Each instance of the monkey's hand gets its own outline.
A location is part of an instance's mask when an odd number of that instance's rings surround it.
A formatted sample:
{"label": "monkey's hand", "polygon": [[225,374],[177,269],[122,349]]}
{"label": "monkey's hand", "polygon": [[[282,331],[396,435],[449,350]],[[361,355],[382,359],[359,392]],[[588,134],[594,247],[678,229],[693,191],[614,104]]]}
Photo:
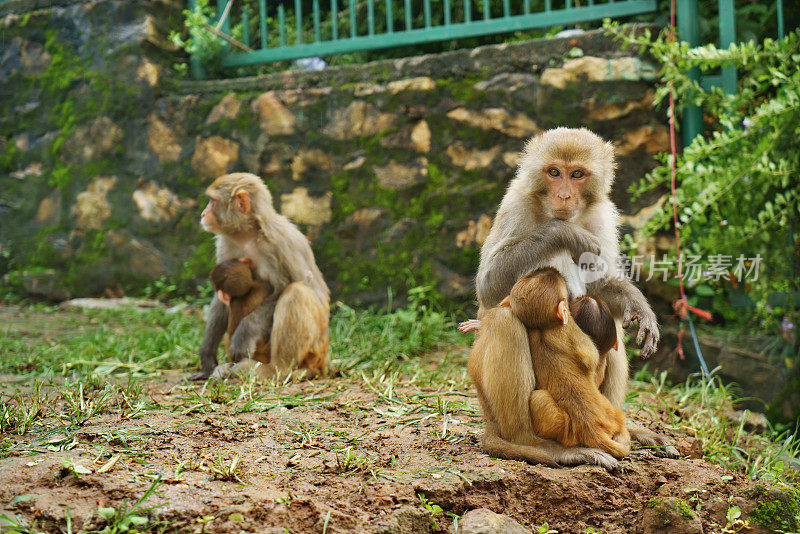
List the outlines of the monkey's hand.
{"label": "monkey's hand", "polygon": [[458,326],[458,330],[463,333],[466,333],[479,330],[480,326],[480,321],[476,319],[472,319],[460,323]]}
{"label": "monkey's hand", "polygon": [[647,304],[642,305],[632,302],[626,302],[623,315],[622,327],[627,328],[633,320],[637,320],[639,324],[639,329],[636,340],[636,343],[642,347],[641,354],[642,358],[647,358],[654,353],[660,338],[660,333],[658,327],[657,319],[654,313]]}
{"label": "monkey's hand", "polygon": [[243,318],[230,339],[229,353],[229,357],[232,362],[238,362],[250,358],[254,353],[258,341],[268,334],[271,327],[273,309],[272,305],[263,305],[261,306]]}
{"label": "monkey's hand", "polygon": [[576,224],[558,219],[554,219],[544,224],[546,239],[552,240],[558,249],[567,250],[577,264],[580,256],[586,252],[599,256],[601,251],[599,242],[593,234],[584,228]]}

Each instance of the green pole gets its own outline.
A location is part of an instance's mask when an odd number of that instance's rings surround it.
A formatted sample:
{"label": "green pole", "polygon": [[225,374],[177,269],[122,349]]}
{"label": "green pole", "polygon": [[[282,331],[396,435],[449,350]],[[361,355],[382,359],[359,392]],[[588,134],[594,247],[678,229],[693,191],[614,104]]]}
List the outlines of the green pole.
{"label": "green pole", "polygon": [[[719,12],[719,22],[720,44],[720,49],[726,49],[736,41],[735,33],[734,0],[718,0]],[[725,92],[729,94],[734,94],[737,89],[737,74],[735,66],[721,68],[722,87]]]}
{"label": "green pole", "polygon": [[[677,0],[677,19],[679,38],[687,43],[692,47],[699,46],[699,12],[697,0]],[[681,126],[683,146],[688,146],[694,138],[702,132],[702,113],[700,107],[693,106],[685,109]],[[699,81],[700,76],[699,69],[695,67],[689,71],[689,77],[694,81]]]}

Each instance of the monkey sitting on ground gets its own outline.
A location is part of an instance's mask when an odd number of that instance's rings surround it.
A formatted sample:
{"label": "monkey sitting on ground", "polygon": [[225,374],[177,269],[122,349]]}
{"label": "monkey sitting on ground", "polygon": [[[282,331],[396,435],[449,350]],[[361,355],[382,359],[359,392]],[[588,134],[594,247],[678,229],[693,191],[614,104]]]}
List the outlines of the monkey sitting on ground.
{"label": "monkey sitting on ground", "polygon": [[[543,266],[561,267],[553,258],[566,253],[574,264],[586,251],[597,255],[611,271],[619,256],[619,213],[610,198],[616,168],[613,145],[585,129],[556,128],[534,137],[526,145],[515,177],[509,185],[494,219],[490,233],[482,245],[476,285],[479,308],[476,320],[464,322],[462,330],[480,329],[470,354],[470,373],[476,386],[486,425],[481,447],[491,456],[554,465],[598,464],[610,469],[618,468],[619,462],[606,452],[586,447],[567,447],[551,439],[545,439],[532,432],[531,424],[541,415],[530,410],[529,398],[538,381],[534,374],[526,329],[507,307],[498,306],[519,278]],[[627,279],[609,274],[586,283],[586,294],[602,298],[615,319],[619,342],[617,350],[609,351],[600,391],[615,407],[622,408],[626,397],[628,374],[628,361],[622,339],[623,329],[634,321],[640,322],[636,343],[642,345],[642,358],[655,352],[659,337],[657,319],[643,294]],[[666,456],[679,457],[669,438],[632,422],[627,426],[632,438]],[[575,269],[568,264],[561,274],[575,282]]]}
{"label": "monkey sitting on ground", "polygon": [[599,352],[599,361],[596,373],[596,383],[599,388],[605,377],[608,355],[611,350],[618,350],[619,342],[615,322],[610,310],[602,300],[586,295],[571,299],[569,307],[571,315],[575,322],[593,341]]}
{"label": "monkey sitting on ground", "polygon": [[[228,354],[231,364],[217,366],[217,349],[228,328],[229,309],[216,294],[212,300],[206,320],[206,327],[200,348],[201,372],[192,375],[192,379],[223,378],[245,374],[252,369],[261,380],[297,370],[307,378],[325,374],[328,360],[330,297],[328,288],[316,263],[308,240],[291,221],[274,210],[271,193],[259,177],[246,173],[233,173],[219,177],[207,188],[208,204],[201,214],[201,225],[207,231],[216,235],[216,262],[245,257],[252,259],[258,279],[268,281],[274,290],[273,296],[265,299],[256,309],[244,317],[229,340]],[[253,359],[259,341],[269,338],[269,364]]]}
{"label": "monkey sitting on ground", "polygon": [[[573,321],[568,307],[568,291],[563,276],[553,267],[544,267],[522,277],[512,288],[510,294],[500,305],[510,307],[511,311],[527,329],[534,373],[537,378],[537,389],[530,393],[531,412],[538,415],[532,422],[532,429],[539,437],[553,439],[566,446],[583,445],[600,449],[620,459],[629,453],[630,437],[626,428],[624,413],[599,392],[596,375],[600,358],[593,340]],[[606,334],[612,332],[616,339],[616,328],[611,320],[611,327],[593,322],[598,316],[591,311],[591,303],[578,302],[576,306],[587,321],[587,327],[598,333],[607,353],[613,345],[607,347]]]}
{"label": "monkey sitting on ground", "polygon": [[[268,298],[274,294],[272,286],[267,282],[259,279],[255,273],[255,265],[250,258],[238,258],[224,261],[216,265],[210,273],[210,278],[220,300],[229,307],[227,348],[232,337],[243,318],[258,308]],[[270,360],[269,345],[269,335],[257,343],[252,359],[268,364]]]}

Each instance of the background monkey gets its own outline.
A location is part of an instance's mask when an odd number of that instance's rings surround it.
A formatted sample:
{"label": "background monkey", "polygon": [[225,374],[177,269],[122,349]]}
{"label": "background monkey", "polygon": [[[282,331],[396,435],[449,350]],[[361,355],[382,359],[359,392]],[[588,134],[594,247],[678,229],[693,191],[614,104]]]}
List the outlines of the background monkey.
{"label": "background monkey", "polygon": [[[226,349],[229,350],[230,339],[235,332],[242,319],[256,309],[269,297],[273,295],[272,288],[269,283],[254,278],[255,264],[248,258],[241,258],[224,261],[218,264],[211,271],[210,278],[220,300],[229,307],[229,314],[227,331],[228,335]],[[269,348],[269,337],[267,336],[258,342],[252,358],[262,363],[269,363],[270,359]]]}
{"label": "background monkey", "polygon": [[[600,357],[593,340],[572,320],[567,304],[568,292],[564,279],[555,268],[545,267],[523,277],[513,286],[509,296],[500,306],[508,306],[528,331],[531,359],[538,389],[530,392],[531,413],[538,414],[532,421],[532,430],[541,437],[555,439],[561,444],[571,446],[579,444],[598,448],[618,458],[629,454],[629,436],[625,426],[624,414],[599,393],[596,382],[596,372]],[[595,331],[604,334],[600,328]]]}
{"label": "background monkey", "polygon": [[[598,463],[608,466],[616,462],[610,455],[596,449],[567,447],[535,435],[528,422],[518,418],[518,414],[538,415],[530,412],[528,393],[536,388],[536,378],[530,365],[529,341],[523,326],[507,308],[495,308],[520,277],[550,263],[556,255],[566,253],[574,260],[587,251],[597,255],[611,267],[615,266],[619,252],[618,234],[619,214],[609,198],[615,167],[613,146],[586,129],[557,128],[534,137],[526,144],[517,172],[501,202],[490,233],[482,247],[476,283],[481,330],[473,347],[472,368],[480,370],[479,396],[493,415],[493,423],[488,420],[483,440],[484,451],[495,456],[556,464]],[[622,341],[622,330],[634,320],[639,320],[637,343],[643,344],[642,355],[647,356],[655,350],[659,337],[657,321],[644,296],[628,279],[609,276],[587,285],[587,294],[603,298],[616,321],[618,349],[607,352],[607,368],[599,390],[615,407],[623,408],[628,378],[628,364]],[[668,455],[677,457],[678,453],[667,438],[638,425],[629,425],[630,436],[644,445],[660,448]],[[484,328],[484,321],[491,321],[491,328]]]}
{"label": "background monkey", "polygon": [[[266,299],[252,312],[243,318],[230,339],[229,355],[234,366],[217,366],[216,350],[228,327],[228,309],[217,295],[212,299],[200,352],[202,370],[192,378],[222,377],[245,372],[253,366],[260,377],[266,377],[298,367],[306,369],[310,375],[322,373],[327,365],[329,305],[329,291],[317,266],[308,240],[288,219],[274,210],[270,193],[260,178],[250,173],[233,173],[218,178],[206,189],[209,201],[201,216],[201,223],[204,229],[216,235],[217,262],[246,256],[252,260],[258,278],[270,284],[276,297]],[[260,340],[270,338],[270,364],[255,366],[252,357]]]}

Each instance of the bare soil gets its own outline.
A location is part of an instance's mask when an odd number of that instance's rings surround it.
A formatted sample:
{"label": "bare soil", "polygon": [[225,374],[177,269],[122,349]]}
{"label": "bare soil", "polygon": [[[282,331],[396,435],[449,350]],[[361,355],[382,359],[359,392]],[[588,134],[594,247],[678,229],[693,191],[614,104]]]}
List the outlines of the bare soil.
{"label": "bare soil", "polygon": [[[481,506],[510,516],[530,529],[545,523],[561,532],[586,532],[589,527],[605,533],[644,532],[643,513],[655,497],[678,497],[698,511],[705,532],[720,532],[726,525],[726,511],[737,504],[745,514],[755,506],[754,481],[701,459],[664,459],[646,450],[635,450],[620,473],[613,474],[593,465],[556,469],[488,457],[478,447],[482,424],[473,390],[439,393],[439,389],[416,385],[412,377],[335,378],[267,387],[229,386],[215,390],[185,381],[186,373],[170,372],[145,382],[152,405],[141,415],[122,409],[111,410],[66,433],[61,425],[46,425],[22,435],[0,435],[13,443],[0,463],[0,512],[17,515],[51,532],[67,531],[67,517],[73,530],[97,523],[97,507],[132,506],[160,474],[162,483],[143,506],[161,505],[149,513],[171,530],[190,532],[364,532],[454,532],[454,517]],[[651,408],[632,413],[630,418],[664,433],[667,415]],[[0,393],[18,390],[18,377],[4,376]],[[104,473],[97,472],[118,453],[120,458]],[[37,496],[13,503],[15,496]],[[54,415],[67,409],[55,404]],[[65,463],[87,469],[76,469],[64,468]]]}

